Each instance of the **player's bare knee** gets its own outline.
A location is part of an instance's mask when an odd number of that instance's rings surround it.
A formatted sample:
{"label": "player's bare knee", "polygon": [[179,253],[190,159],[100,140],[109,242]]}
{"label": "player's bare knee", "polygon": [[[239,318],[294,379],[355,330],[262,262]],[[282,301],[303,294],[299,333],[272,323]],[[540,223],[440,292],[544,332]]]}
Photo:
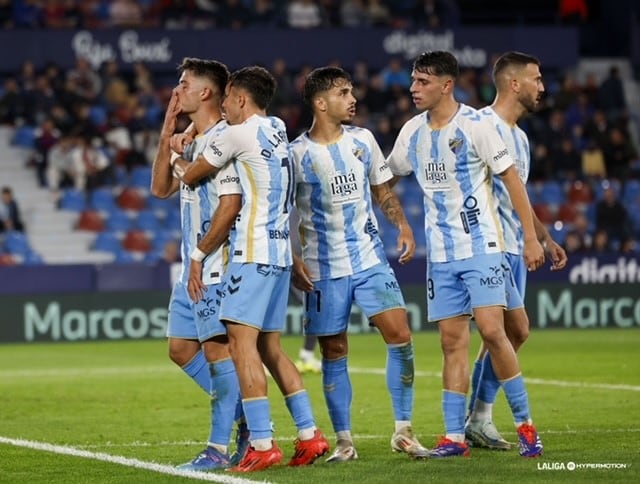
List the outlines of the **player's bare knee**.
{"label": "player's bare knee", "polygon": [[323,358],[329,360],[335,360],[347,356],[348,352],[348,341],[345,333],[341,335],[325,336],[318,338]]}

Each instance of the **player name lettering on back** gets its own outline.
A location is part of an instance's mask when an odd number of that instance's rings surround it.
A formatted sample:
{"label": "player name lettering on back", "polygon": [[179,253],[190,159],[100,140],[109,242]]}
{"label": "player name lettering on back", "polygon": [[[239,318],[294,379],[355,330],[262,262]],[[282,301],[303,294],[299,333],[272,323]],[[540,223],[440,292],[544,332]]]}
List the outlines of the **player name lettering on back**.
{"label": "player name lettering on back", "polygon": [[279,239],[288,240],[289,236],[289,232],[288,230],[284,230],[270,229],[269,232],[269,238],[272,239]]}

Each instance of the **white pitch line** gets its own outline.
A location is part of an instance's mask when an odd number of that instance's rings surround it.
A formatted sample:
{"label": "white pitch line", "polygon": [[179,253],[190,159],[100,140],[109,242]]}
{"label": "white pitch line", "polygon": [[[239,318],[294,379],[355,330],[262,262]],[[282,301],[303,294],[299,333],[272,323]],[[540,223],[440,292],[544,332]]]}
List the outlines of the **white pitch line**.
{"label": "white pitch line", "polygon": [[[132,376],[149,373],[159,375],[170,373],[176,373],[180,370],[170,365],[159,365],[155,366],[126,367],[109,367],[84,369],[76,368],[29,370],[0,370],[0,379],[41,378],[45,377],[60,378],[67,378],[99,375],[104,376],[110,375],[119,376],[125,375]],[[527,378],[525,374],[526,384],[608,390],[616,390],[640,392],[640,385],[597,383],[574,381],[551,380],[536,378]],[[349,367],[349,372],[356,374],[384,375],[386,370],[382,368]],[[439,378],[443,377],[441,372],[416,370],[415,377]]]}
{"label": "white pitch line", "polygon": [[[525,383],[528,384],[553,386],[611,390],[622,390],[640,392],[640,386],[636,385],[599,383],[579,382],[571,381],[551,380],[536,378],[527,378],[525,374]],[[367,368],[350,367],[349,370],[352,373],[367,374],[374,374],[385,375],[385,369]],[[442,372],[420,371],[416,369],[415,376],[417,377],[442,378]]]}
{"label": "white pitch line", "polygon": [[196,472],[192,471],[182,471],[168,465],[151,462],[142,461],[138,459],[131,458],[87,451],[68,446],[63,446],[40,442],[21,439],[16,439],[0,436],[0,444],[6,444],[36,450],[102,461],[140,469],[147,470],[169,475],[182,477],[199,480],[215,482],[225,484],[247,484],[268,483],[268,481],[258,481],[221,474]]}

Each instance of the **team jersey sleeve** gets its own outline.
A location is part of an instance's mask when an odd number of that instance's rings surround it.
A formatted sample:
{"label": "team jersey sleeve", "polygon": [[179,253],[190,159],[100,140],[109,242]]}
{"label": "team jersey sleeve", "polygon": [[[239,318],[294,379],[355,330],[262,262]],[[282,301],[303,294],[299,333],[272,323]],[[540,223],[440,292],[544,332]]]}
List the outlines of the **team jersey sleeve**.
{"label": "team jersey sleeve", "polygon": [[214,180],[217,190],[218,196],[237,194],[242,194],[239,176],[237,172],[235,163],[231,162],[226,164],[217,174]]}
{"label": "team jersey sleeve", "polygon": [[485,160],[493,172],[498,175],[502,173],[514,163],[513,159],[509,153],[505,144],[495,126],[487,119],[484,119],[474,124],[474,141],[478,154],[481,159]]}
{"label": "team jersey sleeve", "polygon": [[409,131],[409,125],[405,124],[398,135],[394,144],[393,148],[386,161],[389,169],[393,175],[402,176],[408,176],[413,170],[409,157],[409,140],[410,136]]}
{"label": "team jersey sleeve", "polygon": [[226,126],[218,131],[208,143],[202,154],[207,162],[213,166],[219,168],[223,167],[225,164],[236,157],[239,150],[237,141],[241,139],[241,136],[237,136],[236,129],[230,126]]}
{"label": "team jersey sleeve", "polygon": [[380,147],[372,133],[370,131],[366,130],[367,135],[370,140],[371,152],[371,165],[369,175],[369,180],[372,186],[380,185],[390,180],[393,176]]}

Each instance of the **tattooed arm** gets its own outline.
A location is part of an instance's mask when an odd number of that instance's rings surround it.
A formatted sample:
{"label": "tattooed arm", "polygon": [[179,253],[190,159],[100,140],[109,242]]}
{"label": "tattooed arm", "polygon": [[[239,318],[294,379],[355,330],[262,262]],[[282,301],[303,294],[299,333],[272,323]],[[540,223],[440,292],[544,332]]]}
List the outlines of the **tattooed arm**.
{"label": "tattooed arm", "polygon": [[416,246],[412,229],[407,220],[399,200],[397,196],[390,187],[388,183],[384,183],[380,185],[372,185],[371,188],[372,195],[386,217],[392,223],[399,229],[398,244],[397,248],[400,253],[399,262],[403,264],[410,261],[414,257]]}

